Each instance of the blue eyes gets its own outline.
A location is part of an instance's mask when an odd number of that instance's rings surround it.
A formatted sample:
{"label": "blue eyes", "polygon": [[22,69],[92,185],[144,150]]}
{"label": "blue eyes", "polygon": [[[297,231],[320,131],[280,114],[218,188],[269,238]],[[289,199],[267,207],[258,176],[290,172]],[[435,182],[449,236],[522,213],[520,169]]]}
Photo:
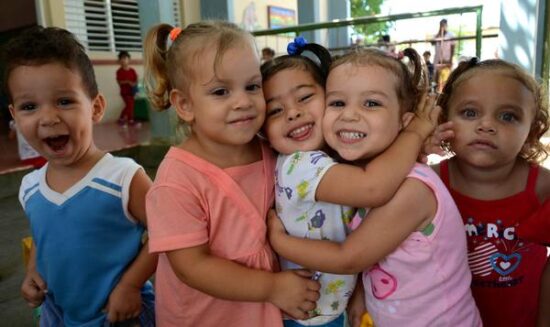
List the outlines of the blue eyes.
{"label": "blue eyes", "polygon": [[345,106],[345,102],[344,101],[336,100],[334,101],[330,101],[328,105],[331,107],[343,107]]}
{"label": "blue eyes", "polygon": [[375,101],[369,100],[367,100],[364,104],[364,106],[369,107],[373,107],[380,106],[380,103]]}
{"label": "blue eyes", "polygon": [[[503,112],[498,114],[497,119],[501,121],[508,122],[512,122],[519,121],[520,119],[518,115],[512,112]],[[467,119],[474,119],[478,117],[479,117],[479,115],[477,111],[473,109],[465,109],[460,112],[461,116]]]}
{"label": "blue eyes", "polygon": [[509,112],[505,112],[500,115],[500,119],[507,122],[511,122],[519,120],[517,116],[514,114]]}
{"label": "blue eyes", "polygon": [[467,118],[474,118],[478,115],[477,114],[474,110],[468,109],[466,109],[461,112],[461,115]]}
{"label": "blue eyes", "polygon": [[[370,108],[368,109],[381,106],[383,105],[380,102],[372,100],[367,100],[363,103],[363,107]],[[347,103],[341,100],[333,100],[335,101],[330,101],[328,104],[329,107],[345,107]]]}
{"label": "blue eyes", "polygon": [[[49,106],[49,104],[30,102],[25,102],[18,106],[18,110],[23,111],[32,111],[36,110],[40,107],[45,106]],[[62,98],[57,100],[54,107],[67,109],[76,103],[77,102],[73,99],[69,98]]]}
{"label": "blue eyes", "polygon": [[19,110],[26,111],[31,111],[35,109],[36,109],[36,105],[35,104],[31,104],[27,103],[28,104],[24,104],[19,107],[21,109]]}
{"label": "blue eyes", "polygon": [[[230,91],[229,89],[225,88],[218,88],[213,90],[209,93],[215,96],[225,96],[229,95]],[[245,90],[248,92],[256,92],[260,90],[261,90],[261,85],[257,83],[256,83],[245,86]]]}
{"label": "blue eyes", "polygon": [[223,96],[228,94],[229,93],[227,89],[216,89],[211,92],[212,95],[219,96]]}
{"label": "blue eyes", "polygon": [[253,84],[246,87],[247,92],[248,91],[256,91],[262,88],[261,87],[259,84]]}

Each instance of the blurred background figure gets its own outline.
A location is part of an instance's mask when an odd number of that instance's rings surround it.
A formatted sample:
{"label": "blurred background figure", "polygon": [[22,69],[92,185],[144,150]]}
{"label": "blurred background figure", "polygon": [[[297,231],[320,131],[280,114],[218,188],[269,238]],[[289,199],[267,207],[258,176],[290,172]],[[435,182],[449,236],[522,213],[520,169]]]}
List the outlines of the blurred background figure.
{"label": "blurred background figure", "polygon": [[261,59],[262,63],[266,62],[274,58],[275,54],[275,52],[272,48],[268,47],[266,47],[262,49],[262,54]]}
{"label": "blurred background figure", "polygon": [[19,131],[14,120],[11,120],[9,124],[10,129],[9,136],[8,134],[9,139],[17,139],[19,157],[22,163],[31,165],[35,168],[40,168],[46,163],[46,159],[39,154],[35,149],[31,147],[24,137]]}
{"label": "blurred background figure", "polygon": [[430,88],[431,90],[429,91],[435,91],[431,89],[434,85],[433,86],[434,78],[434,65],[431,61],[431,52],[429,51],[424,51],[423,56],[424,62],[427,68],[429,81]]}
{"label": "blurred background figure", "polygon": [[456,43],[453,39],[455,35],[447,30],[448,25],[446,19],[441,19],[438,32],[434,37],[435,52],[434,54],[435,76],[435,81],[437,84],[437,91],[440,93],[449,75],[452,68],[454,54]]}
{"label": "blurred background figure", "polygon": [[397,58],[398,55],[396,49],[395,44],[392,43],[390,35],[386,34],[385,33],[378,41],[379,45],[379,49],[385,52],[391,56],[395,58]]}
{"label": "blurred background figure", "polygon": [[120,94],[123,99],[125,106],[120,115],[118,122],[123,127],[128,125],[132,126],[137,124],[134,120],[134,111],[135,101],[134,97],[137,92],[137,83],[138,77],[136,72],[130,65],[130,54],[126,51],[119,51],[118,58],[120,67],[116,72],[116,78],[120,88]]}

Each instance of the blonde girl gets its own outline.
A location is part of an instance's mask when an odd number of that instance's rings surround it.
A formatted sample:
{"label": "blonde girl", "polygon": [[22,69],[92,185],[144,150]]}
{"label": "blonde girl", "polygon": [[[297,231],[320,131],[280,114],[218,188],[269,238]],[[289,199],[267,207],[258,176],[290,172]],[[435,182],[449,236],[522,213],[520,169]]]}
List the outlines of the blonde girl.
{"label": "blonde girl", "polygon": [[146,72],[152,101],[157,108],[166,110],[171,104],[188,129],[188,137],[179,145],[170,149],[160,166],[153,186],[147,196],[147,210],[150,227],[150,250],[161,255],[156,275],[157,305],[157,323],[162,326],[282,326],[280,309],[294,317],[305,318],[307,311],[313,309],[318,295],[318,283],[309,279],[310,275],[302,271],[277,273],[277,262],[266,239],[265,215],[273,202],[273,182],[272,175],[274,160],[271,150],[255,136],[264,122],[265,112],[259,57],[252,36],[230,23],[224,22],[202,22],[190,25],[183,30],[164,24],[152,28],[145,41]]}
{"label": "blonde girl", "polygon": [[[470,276],[466,259],[466,244],[458,211],[444,185],[430,168],[417,163],[389,202],[370,211],[366,208],[358,209],[355,220],[362,220],[357,228],[341,243],[297,238],[287,235],[277,219],[270,216],[270,240],[275,250],[281,255],[308,268],[338,274],[363,273],[366,308],[377,326],[480,326],[481,322],[469,288]],[[406,53],[415,72],[410,72],[405,64],[375,49],[366,49],[350,53],[336,60],[331,66],[326,85],[326,109],[323,120],[324,141],[344,159],[360,166],[366,166],[390,146],[398,136],[401,128],[409,123],[421,95],[426,86],[419,55],[410,48]]]}

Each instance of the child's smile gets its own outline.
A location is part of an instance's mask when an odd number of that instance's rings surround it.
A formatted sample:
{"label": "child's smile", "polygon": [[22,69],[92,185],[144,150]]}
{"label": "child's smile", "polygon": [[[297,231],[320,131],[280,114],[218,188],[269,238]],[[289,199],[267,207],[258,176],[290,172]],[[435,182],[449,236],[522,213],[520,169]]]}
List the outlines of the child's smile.
{"label": "child's smile", "polygon": [[356,67],[352,64],[346,63],[332,69],[328,76],[326,89],[327,97],[326,101],[327,107],[323,122],[323,131],[326,140],[330,147],[337,151],[342,158],[349,161],[353,161],[372,158],[386,149],[397,136],[401,128],[401,119],[400,106],[395,89],[397,84],[396,77],[380,66],[370,65]]}
{"label": "child's smile", "polygon": [[91,99],[83,85],[82,79],[78,73],[58,63],[48,63],[43,65],[33,66],[19,66],[12,71],[8,84],[14,102],[10,106],[10,110],[23,135],[30,145],[34,148],[52,164],[71,165],[91,154],[98,149],[93,146],[92,131],[93,123],[98,122],[103,115],[104,103],[101,94]]}
{"label": "child's smile", "polygon": [[307,123],[291,130],[286,136],[294,140],[299,141],[307,140],[312,134],[314,123]]}
{"label": "child's smile", "polygon": [[266,121],[264,129],[271,144],[277,151],[283,154],[290,154],[296,151],[309,151],[321,149],[324,145],[322,133],[322,119],[325,108],[324,93],[323,89],[306,70],[295,68],[289,68],[276,73],[263,83],[267,107]]}
{"label": "child's smile", "polygon": [[367,134],[359,131],[349,130],[338,130],[337,133],[338,137],[341,141],[343,143],[351,144],[362,141],[363,139],[367,137]]}
{"label": "child's smile", "polygon": [[69,135],[58,135],[56,136],[52,136],[44,138],[43,141],[45,143],[49,146],[52,151],[58,154],[62,154],[64,151],[68,143],[70,138]]}

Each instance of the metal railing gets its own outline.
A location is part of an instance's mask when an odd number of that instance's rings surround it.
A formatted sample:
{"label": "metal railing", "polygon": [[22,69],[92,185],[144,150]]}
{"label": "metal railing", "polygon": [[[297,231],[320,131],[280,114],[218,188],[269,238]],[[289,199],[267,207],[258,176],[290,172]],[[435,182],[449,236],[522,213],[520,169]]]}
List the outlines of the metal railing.
{"label": "metal railing", "polygon": [[[408,19],[421,18],[454,14],[472,13],[476,13],[476,30],[475,34],[476,50],[476,56],[480,57],[481,53],[482,39],[482,16],[483,6],[472,6],[468,7],[460,7],[437,10],[425,12],[407,13],[383,16],[379,15],[349,19],[334,20],[330,22],[311,23],[275,29],[263,30],[258,30],[251,33],[255,36],[266,36],[293,33],[298,36],[301,32],[308,31],[312,31],[322,29],[329,29],[341,27],[363,25],[385,22],[389,22]],[[418,42],[429,42],[432,40],[418,40]],[[410,41],[403,41],[406,43],[410,43]]]}

